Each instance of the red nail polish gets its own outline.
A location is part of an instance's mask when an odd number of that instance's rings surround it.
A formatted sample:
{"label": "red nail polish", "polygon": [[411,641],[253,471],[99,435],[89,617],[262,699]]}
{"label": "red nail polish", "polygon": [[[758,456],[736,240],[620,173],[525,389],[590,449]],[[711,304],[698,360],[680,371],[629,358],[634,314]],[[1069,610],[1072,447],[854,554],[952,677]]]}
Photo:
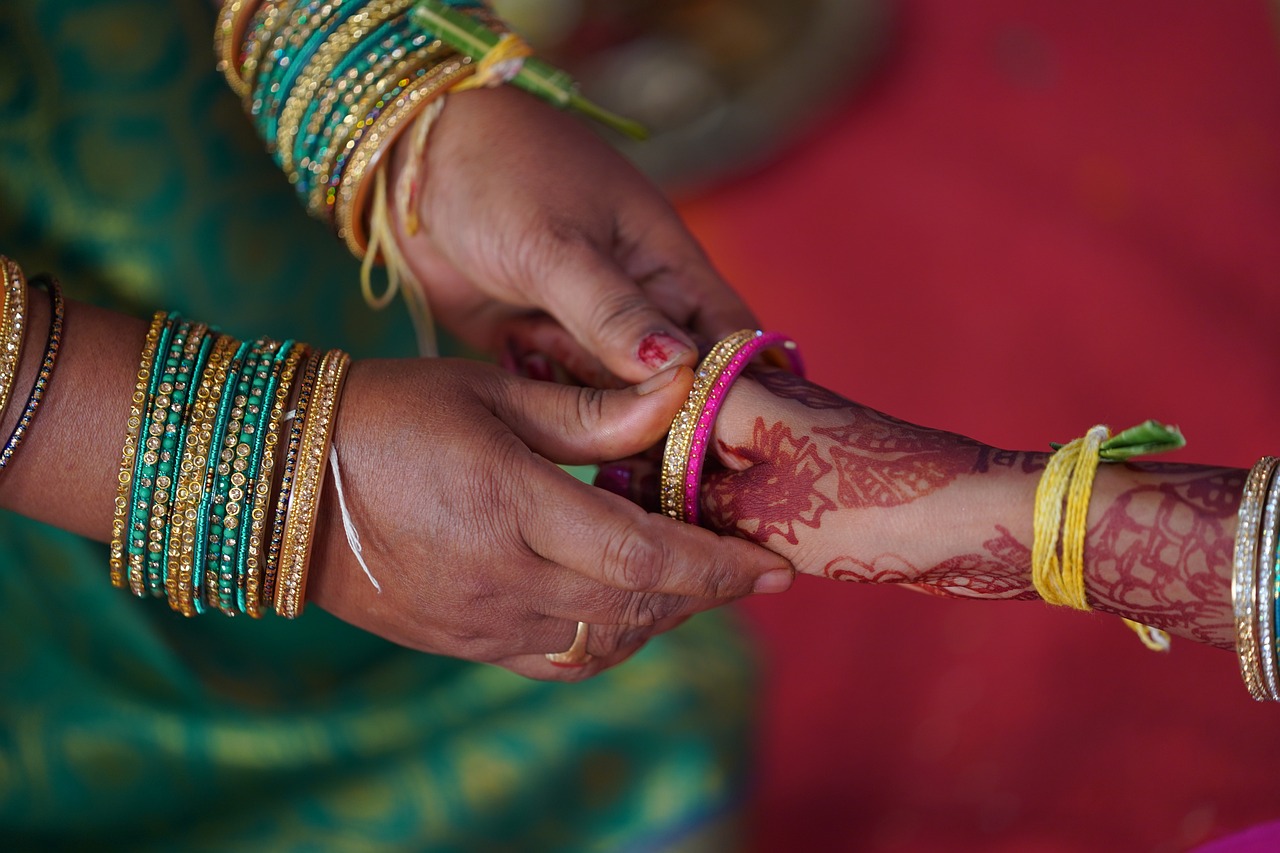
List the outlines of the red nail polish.
{"label": "red nail polish", "polygon": [[690,350],[689,346],[668,334],[664,332],[654,332],[643,339],[638,348],[637,357],[640,362],[651,369],[656,370],[671,366],[676,363],[681,356]]}

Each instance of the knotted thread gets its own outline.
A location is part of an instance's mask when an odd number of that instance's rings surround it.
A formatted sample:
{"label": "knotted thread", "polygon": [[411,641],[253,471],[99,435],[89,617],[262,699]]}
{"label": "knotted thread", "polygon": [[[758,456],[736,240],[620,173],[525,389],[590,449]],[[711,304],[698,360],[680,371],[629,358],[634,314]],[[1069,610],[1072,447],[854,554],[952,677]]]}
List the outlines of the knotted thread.
{"label": "knotted thread", "polygon": [[[1063,446],[1051,456],[1037,487],[1034,514],[1034,537],[1032,553],[1032,581],[1037,592],[1046,603],[1087,611],[1092,610],[1087,597],[1084,573],[1084,548],[1087,531],[1087,515],[1095,477],[1101,458],[1101,446],[1111,435],[1106,425],[1096,425],[1086,435]],[[1166,632],[1129,619],[1124,620],[1148,649],[1168,652],[1171,638]],[[1061,538],[1061,559],[1058,551]]]}

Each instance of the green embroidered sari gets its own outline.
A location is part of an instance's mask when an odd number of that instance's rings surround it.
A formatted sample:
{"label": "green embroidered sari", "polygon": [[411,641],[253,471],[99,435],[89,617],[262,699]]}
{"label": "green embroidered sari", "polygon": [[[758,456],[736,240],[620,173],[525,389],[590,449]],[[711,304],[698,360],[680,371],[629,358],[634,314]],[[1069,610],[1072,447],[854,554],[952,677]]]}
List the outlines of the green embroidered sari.
{"label": "green embroidered sari", "polygon": [[[584,685],[529,682],[498,669],[403,650],[312,610],[294,624],[278,619],[180,618],[158,601],[133,599],[108,583],[105,547],[0,513],[0,838],[5,849],[535,850],[668,849],[705,839],[741,799],[750,683],[744,646],[720,616],[703,617],[653,642],[631,662]],[[212,67],[212,10],[201,0],[6,0],[0,8],[0,248],[28,270],[59,274],[69,295],[146,316],[156,307],[172,308],[241,336],[266,333],[346,348],[358,357],[412,354],[411,329],[402,311],[373,315],[359,300],[357,264],[322,226],[307,219]],[[113,435],[125,425],[85,424]]]}

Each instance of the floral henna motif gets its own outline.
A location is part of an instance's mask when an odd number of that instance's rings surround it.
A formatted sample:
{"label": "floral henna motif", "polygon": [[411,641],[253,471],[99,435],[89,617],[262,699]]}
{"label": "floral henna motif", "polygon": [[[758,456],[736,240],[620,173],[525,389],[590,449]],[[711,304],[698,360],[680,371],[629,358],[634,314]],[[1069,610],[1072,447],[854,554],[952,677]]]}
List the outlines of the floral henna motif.
{"label": "floral henna motif", "polygon": [[729,478],[713,480],[704,498],[710,521],[720,529],[735,529],[750,539],[763,543],[776,534],[792,545],[798,544],[797,524],[819,529],[822,513],[837,509],[836,504],[816,486],[833,468],[820,457],[816,444],[807,436],[796,437],[781,421],[767,428],[764,419],[757,417],[750,447],[729,450],[754,465],[750,468]]}
{"label": "floral henna motif", "polygon": [[[1230,470],[1216,470],[1182,482],[1136,487],[1122,493],[1088,534],[1086,557],[1092,603],[1097,609],[1128,616],[1229,649],[1234,641],[1230,598],[1230,570],[1234,536],[1227,526],[1236,515],[1245,472]],[[1159,470],[1169,473],[1167,465]]]}
{"label": "floral henna motif", "polygon": [[1002,527],[996,527],[1000,535],[983,543],[984,553],[958,555],[926,569],[916,567],[897,554],[882,554],[867,562],[846,555],[827,562],[823,574],[835,580],[868,583],[898,583],[912,586],[924,592],[955,598],[1010,599],[1036,599],[1036,595],[1029,587],[1030,551]]}
{"label": "floral henna motif", "polygon": [[929,494],[951,482],[957,475],[974,469],[973,455],[967,450],[980,447],[976,442],[949,433],[921,428],[871,410],[854,411],[853,421],[837,427],[815,427],[814,432],[835,442],[829,452],[839,476],[837,497],[841,506],[851,509],[900,506]]}

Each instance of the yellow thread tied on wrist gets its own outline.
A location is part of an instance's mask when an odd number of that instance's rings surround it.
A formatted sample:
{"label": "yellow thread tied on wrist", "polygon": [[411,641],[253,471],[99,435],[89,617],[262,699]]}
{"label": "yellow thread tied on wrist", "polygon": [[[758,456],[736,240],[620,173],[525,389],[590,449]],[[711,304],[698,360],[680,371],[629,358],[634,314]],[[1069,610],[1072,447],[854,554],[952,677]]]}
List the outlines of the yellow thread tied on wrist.
{"label": "yellow thread tied on wrist", "polygon": [[[1087,598],[1084,574],[1084,552],[1089,504],[1103,444],[1110,436],[1110,430],[1103,424],[1090,429],[1086,435],[1063,446],[1051,457],[1037,487],[1034,514],[1034,537],[1032,553],[1032,578],[1035,589],[1045,602],[1085,611],[1092,610]],[[1168,651],[1171,637],[1165,632],[1125,618],[1146,647],[1155,651]],[[1061,559],[1058,554],[1061,537]]]}

